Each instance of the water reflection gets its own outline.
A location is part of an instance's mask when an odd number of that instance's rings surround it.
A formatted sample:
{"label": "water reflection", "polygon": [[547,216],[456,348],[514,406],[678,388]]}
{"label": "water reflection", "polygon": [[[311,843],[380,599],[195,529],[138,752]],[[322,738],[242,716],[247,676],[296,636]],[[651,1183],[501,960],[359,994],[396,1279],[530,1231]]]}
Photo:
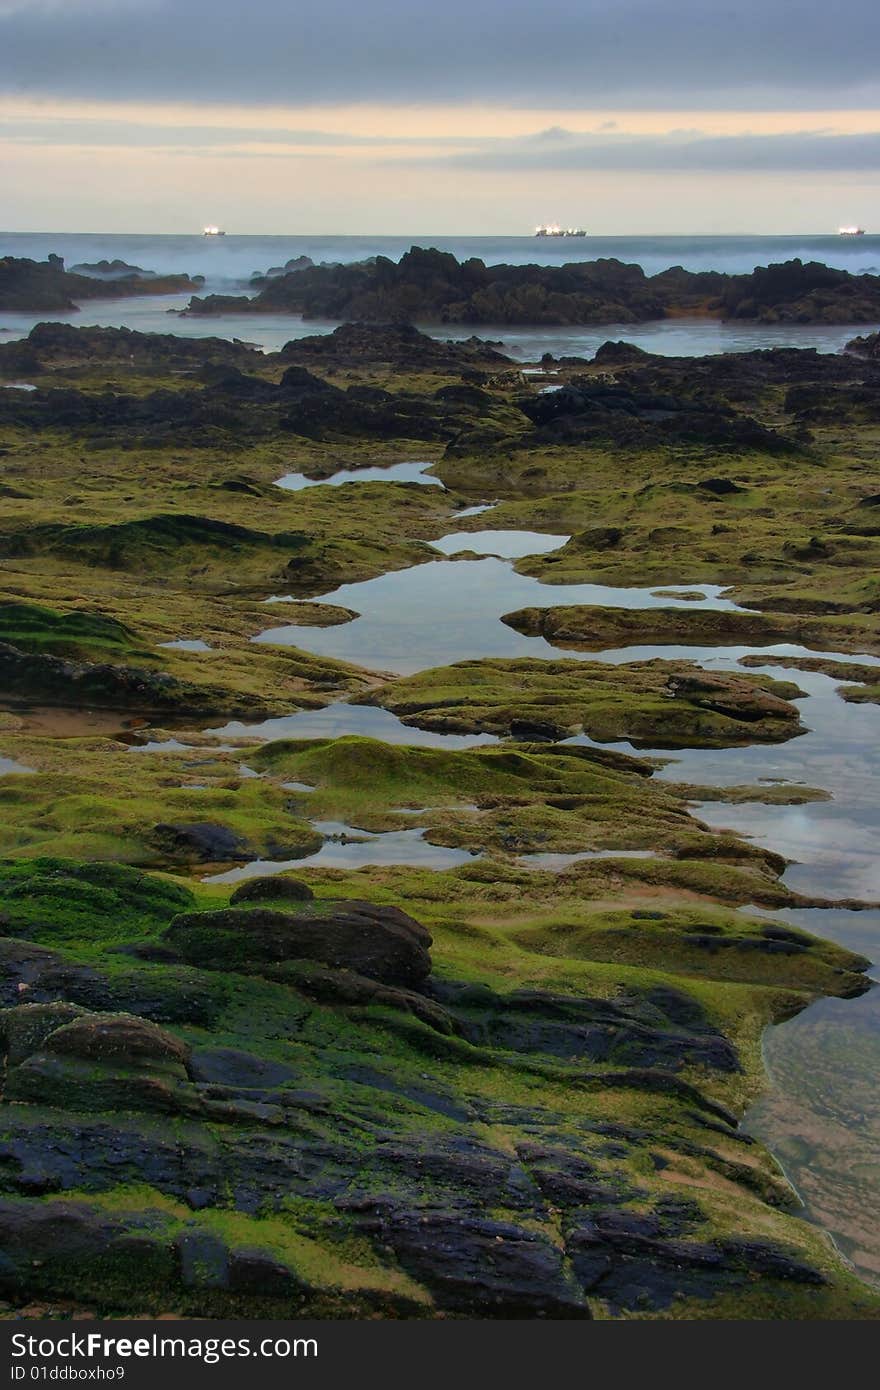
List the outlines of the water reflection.
{"label": "water reflection", "polygon": [[561,548],[570,540],[570,535],[554,535],[524,531],[498,529],[469,532],[457,532],[449,534],[432,543],[433,548],[450,557],[460,551],[471,551],[475,554],[515,560],[529,555],[545,554]]}
{"label": "water reflection", "polygon": [[320,851],[293,860],[281,861],[258,860],[207,878],[206,882],[227,884],[302,868],[335,868],[353,870],[368,866],[384,866],[402,865],[443,870],[471,861],[478,856],[475,852],[430,844],[424,839],[425,829],[420,827],[381,833],[369,833],[341,822],[314,821],[314,828],[326,836]]}
{"label": "water reflection", "polygon": [[330,739],[353,735],[377,739],[386,743],[459,749],[499,742],[495,735],[465,735],[436,733],[407,726],[394,714],[378,707],[353,705],[341,700],[317,710],[306,710],[249,724],[234,720],[221,727],[204,730],[209,735],[228,738],[253,737],[268,741],[282,739]]}
{"label": "water reflection", "polygon": [[[862,1275],[880,1283],[880,1223],[876,1218],[880,1188],[880,1093],[875,1082],[880,1069],[880,989],[875,989],[855,1000],[823,999],[788,1022],[766,1030],[764,1052],[770,1083],[769,1091],[750,1109],[742,1127],[773,1149],[805,1202],[807,1215],[831,1233],[840,1248]],[[880,912],[855,913],[837,910],[788,910],[771,914],[811,932],[831,938],[868,955],[876,953],[880,930]]]}
{"label": "water reflection", "polygon": [[[308,630],[307,649],[324,656],[342,659],[370,669],[410,674],[431,667],[469,659],[530,656],[557,660],[566,654],[539,637],[523,636],[500,622],[502,615],[526,606],[598,605],[625,608],[678,607],[735,610],[738,605],[724,597],[723,585],[699,585],[707,598],[695,601],[678,599],[662,589],[586,584],[547,586],[532,577],[516,573],[503,559],[489,557],[479,560],[435,561],[354,584],[348,584],[316,598],[315,602],[336,604],[355,610],[361,616],[343,627]],[[288,626],[268,629],[253,639],[258,642],[304,646],[303,628]],[[549,538],[540,533],[523,533],[521,553],[536,554]],[[459,533],[466,546],[481,534]],[[574,653],[582,659],[596,659],[597,654]],[[442,548],[448,537],[434,543]],[[685,579],[676,589],[689,587]]]}
{"label": "water reflection", "polygon": [[428,470],[434,465],[430,462],[405,461],[394,464],[354,468],[344,468],[325,478],[311,478],[301,472],[291,472],[276,480],[276,486],[286,490],[297,491],[319,486],[335,487],[347,484],[374,482],[393,483],[412,483],[446,489],[440,479],[429,474]]}

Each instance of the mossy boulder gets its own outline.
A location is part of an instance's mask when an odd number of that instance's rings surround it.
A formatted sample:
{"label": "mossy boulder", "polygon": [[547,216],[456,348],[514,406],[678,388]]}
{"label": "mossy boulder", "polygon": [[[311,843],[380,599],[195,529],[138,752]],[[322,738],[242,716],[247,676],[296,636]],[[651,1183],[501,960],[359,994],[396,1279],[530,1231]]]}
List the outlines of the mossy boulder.
{"label": "mossy boulder", "polygon": [[40,1048],[51,1033],[83,1016],[88,1015],[88,1011],[72,1003],[61,1000],[56,1002],[25,1004],[0,1011],[0,1040],[6,1053],[7,1066],[12,1067],[18,1065]]}
{"label": "mossy boulder", "polygon": [[263,973],[265,967],[305,958],[336,968],[348,969],[383,983],[417,987],[426,980],[432,967],[428,950],[432,940],[426,929],[400,909],[355,901],[320,905],[323,910],[295,915],[266,908],[243,909],[233,908],[211,912],[183,914],[174,919],[164,939],[188,962],[207,968],[245,969]]}
{"label": "mossy boulder", "polygon": [[76,1016],[47,1033],[34,1051],[9,1069],[4,1099],[88,1111],[156,1110],[170,1114],[187,1107],[189,1049],[165,1029],[132,1014],[91,1014],[78,1011]]}
{"label": "mossy boulder", "polygon": [[230,898],[230,904],[235,905],[240,903],[296,901],[303,902],[311,901],[314,897],[312,890],[307,885],[296,879],[280,875],[274,875],[245,881],[236,888]]}
{"label": "mossy boulder", "polygon": [[186,1070],[188,1048],[166,1030],[143,1018],[126,1014],[84,1014],[56,1029],[45,1040],[45,1049],[59,1055],[76,1057],[106,1063],[119,1063],[125,1066],[178,1066]]}

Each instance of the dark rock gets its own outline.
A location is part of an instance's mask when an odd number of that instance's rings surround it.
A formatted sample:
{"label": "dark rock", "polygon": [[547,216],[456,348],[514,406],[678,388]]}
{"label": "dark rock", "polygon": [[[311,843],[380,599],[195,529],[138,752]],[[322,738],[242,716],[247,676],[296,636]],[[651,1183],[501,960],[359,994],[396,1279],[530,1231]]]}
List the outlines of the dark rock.
{"label": "dark rock", "polygon": [[698,488],[715,496],[726,496],[744,492],[746,490],[727,478],[715,477],[702,480],[697,484]]}
{"label": "dark rock", "polygon": [[590,551],[610,549],[616,547],[622,540],[624,533],[621,528],[606,526],[588,529],[573,536],[570,543],[576,548]]}
{"label": "dark rock", "polygon": [[593,360],[595,365],[622,366],[642,363],[652,355],[647,351],[630,342],[609,340],[604,343],[596,350]]}
{"label": "dark rock", "polygon": [[201,284],[185,275],[169,275],[146,278],[141,273],[115,277],[94,278],[65,271],[63,261],[51,255],[45,263],[7,256],[0,258],[0,310],[16,312],[68,311],[77,308],[76,301],[146,294],[165,294],[190,292]]}
{"label": "dark rock", "polygon": [[756,1272],[770,1277],[802,1284],[822,1285],[828,1282],[822,1273],[769,1240],[745,1237],[732,1236],[718,1242],[726,1260],[742,1265],[750,1272]]}
{"label": "dark rock", "polygon": [[844,352],[851,355],[872,360],[880,360],[880,332],[871,334],[850,340],[845,346]]}
{"label": "dark rock", "polygon": [[463,342],[445,342],[425,334],[408,324],[346,322],[331,333],[291,340],[281,350],[279,355],[283,361],[307,363],[326,363],[334,368],[381,364],[403,368],[424,367],[450,370],[466,368],[476,363],[504,366],[512,361],[497,350],[497,345],[473,337]]}
{"label": "dark rock", "polygon": [[390,1246],[403,1268],[430,1287],[440,1307],[471,1316],[502,1318],[546,1316],[557,1318],[588,1318],[590,1314],[585,1302],[571,1286],[562,1268],[561,1251],[546,1238],[513,1223],[435,1210],[384,1212],[380,1206],[372,1222],[367,1218],[363,1223],[382,1244]]}
{"label": "dark rock", "polygon": [[611,258],[556,265],[487,265],[475,258],[460,262],[452,254],[432,248],[413,247],[396,262],[380,255],[364,262],[313,266],[265,279],[254,299],[220,296],[192,299],[188,313],[248,312],[295,313],[307,318],[382,323],[493,323],[543,325],[636,323],[694,310],[719,317],[757,319],[763,322],[875,323],[880,315],[880,276],[851,274],[798,260],[758,268],[750,274],[732,276],[716,272],[690,272],[678,265],[649,278],[640,267]]}
{"label": "dark rock", "polygon": [[430,936],[420,924],[398,909],[351,901],[320,905],[321,910],[308,915],[294,915],[266,909],[233,909],[177,916],[167,931],[166,938],[188,961],[209,968],[253,968],[289,960],[310,959],[335,968],[351,969],[368,978],[411,987],[420,985],[430,973]]}
{"label": "dark rock", "polygon": [[175,1243],[180,1263],[180,1276],[184,1287],[204,1289],[229,1287],[229,1252],[225,1243],[218,1237],[207,1231],[190,1230],[184,1232]]}
{"label": "dark rock", "polygon": [[83,1111],[148,1110],[170,1113],[186,1107],[188,1049],[168,1032],[145,1020],[129,1015],[82,1014],[71,1022],[65,1023],[45,1037],[41,1046],[8,1072],[5,1093],[7,1099],[52,1106],[60,1105]]}
{"label": "dark rock", "polygon": [[186,338],[171,334],[143,333],[126,328],[79,327],[59,322],[44,322],[34,326],[25,340],[0,345],[0,374],[13,375],[26,371],[37,374],[48,368],[78,364],[114,362],[164,368],[191,369],[216,361],[259,364],[263,356],[255,350],[221,338]]}
{"label": "dark rock", "polygon": [[252,1295],[265,1295],[286,1298],[307,1293],[310,1287],[302,1278],[268,1251],[255,1247],[239,1247],[230,1255],[228,1285],[233,1293]]}
{"label": "dark rock", "polygon": [[[735,1049],[722,1034],[710,1027],[695,1003],[689,1013],[675,1018],[663,1013],[663,995],[623,998],[614,1002],[520,990],[504,996],[484,988],[478,992],[435,983],[434,991],[458,1018],[463,1035],[476,1045],[549,1055],[565,1060],[625,1064],[636,1069],[667,1068],[672,1071],[694,1064],[729,1072],[740,1069]],[[677,1010],[677,992],[670,990],[673,1015]]]}
{"label": "dark rock", "polygon": [[246,880],[235,889],[230,898],[230,904],[235,905],[242,902],[277,901],[287,900],[292,901],[311,901],[314,897],[312,890],[305,884],[298,880],[282,875],[273,875]]}
{"label": "dark rock", "polygon": [[200,862],[214,863],[227,862],[243,862],[254,857],[255,851],[237,834],[227,827],[209,822],[198,822],[186,824],[159,824],[154,827],[151,836],[152,842],[161,854],[173,859],[193,859]]}
{"label": "dark rock", "polygon": [[251,1089],[266,1089],[284,1085],[297,1078],[297,1071],[289,1065],[229,1047],[197,1048],[190,1058],[190,1074],[195,1081]]}

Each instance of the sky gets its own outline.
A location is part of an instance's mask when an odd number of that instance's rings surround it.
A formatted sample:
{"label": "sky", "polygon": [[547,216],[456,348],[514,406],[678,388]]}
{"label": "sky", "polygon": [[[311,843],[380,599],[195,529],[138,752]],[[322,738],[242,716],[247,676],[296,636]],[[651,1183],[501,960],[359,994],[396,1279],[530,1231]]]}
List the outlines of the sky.
{"label": "sky", "polygon": [[221,0],[0,0],[0,224],[7,230],[191,232],[210,221],[238,233],[518,235],[547,220],[582,226],[597,234],[830,232],[843,222],[880,231],[880,7],[876,0],[694,0],[417,0]]}

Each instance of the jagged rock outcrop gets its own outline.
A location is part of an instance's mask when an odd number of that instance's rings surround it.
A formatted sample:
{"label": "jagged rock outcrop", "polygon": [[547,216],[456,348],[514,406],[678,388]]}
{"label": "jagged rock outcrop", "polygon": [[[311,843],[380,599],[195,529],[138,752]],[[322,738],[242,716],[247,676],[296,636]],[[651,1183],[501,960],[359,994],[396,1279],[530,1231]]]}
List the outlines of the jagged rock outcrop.
{"label": "jagged rock outcrop", "polygon": [[66,271],[62,259],[53,255],[45,262],[8,256],[0,258],[0,309],[7,311],[34,312],[76,310],[79,301],[126,296],[190,293],[202,284],[201,277],[194,279],[187,275],[146,276],[141,272],[116,277],[81,275]]}
{"label": "jagged rock outcrop", "polygon": [[563,266],[486,264],[476,257],[460,262],[451,253],[415,246],[396,262],[381,256],[360,263],[315,266],[268,278],[254,298],[230,296],[193,297],[187,313],[292,312],[308,319],[530,325],[574,325],[641,322],[698,311],[721,318],[748,318],[762,321],[875,322],[880,316],[880,276],[855,275],[799,260],[759,268],[748,275],[732,276],[717,272],[690,272],[679,266],[648,277],[641,267],[612,258],[568,263]]}
{"label": "jagged rock outcrop", "polygon": [[384,364],[406,370],[424,367],[457,370],[472,368],[498,368],[513,364],[511,359],[499,350],[500,345],[475,337],[460,341],[446,341],[424,334],[410,324],[346,322],[329,334],[322,334],[290,340],[280,351],[279,356],[284,361],[340,367]]}

